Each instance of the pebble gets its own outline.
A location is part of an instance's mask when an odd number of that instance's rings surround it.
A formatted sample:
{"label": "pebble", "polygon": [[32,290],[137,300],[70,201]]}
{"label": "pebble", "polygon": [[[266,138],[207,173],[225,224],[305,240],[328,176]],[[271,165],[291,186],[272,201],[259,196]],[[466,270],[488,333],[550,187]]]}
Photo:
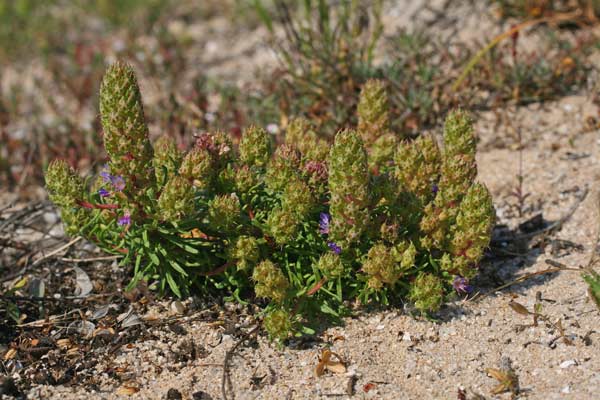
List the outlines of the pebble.
{"label": "pebble", "polygon": [[43,214],[43,216],[44,222],[50,225],[57,223],[59,219],[57,213],[53,212],[47,212]]}
{"label": "pebble", "polygon": [[171,303],[170,308],[171,313],[175,315],[180,315],[184,314],[185,310],[185,306],[183,305],[181,301],[177,300]]}
{"label": "pebble", "polygon": [[563,362],[560,364],[560,368],[565,369],[575,365],[578,365],[577,361],[572,359],[573,360],[567,360]]}

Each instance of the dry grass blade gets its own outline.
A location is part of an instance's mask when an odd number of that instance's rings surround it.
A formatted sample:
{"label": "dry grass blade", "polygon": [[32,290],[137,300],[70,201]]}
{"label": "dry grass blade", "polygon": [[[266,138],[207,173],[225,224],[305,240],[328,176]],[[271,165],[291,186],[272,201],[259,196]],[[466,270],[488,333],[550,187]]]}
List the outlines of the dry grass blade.
{"label": "dry grass blade", "polygon": [[455,92],[470,72],[486,53],[487,53],[496,46],[503,40],[510,37],[524,29],[533,26],[544,23],[557,23],[566,21],[575,20],[581,16],[581,10],[573,13],[561,14],[555,15],[551,17],[545,17],[524,22],[513,27],[507,31],[497,36],[493,39],[471,59],[460,75],[456,80],[452,87]]}

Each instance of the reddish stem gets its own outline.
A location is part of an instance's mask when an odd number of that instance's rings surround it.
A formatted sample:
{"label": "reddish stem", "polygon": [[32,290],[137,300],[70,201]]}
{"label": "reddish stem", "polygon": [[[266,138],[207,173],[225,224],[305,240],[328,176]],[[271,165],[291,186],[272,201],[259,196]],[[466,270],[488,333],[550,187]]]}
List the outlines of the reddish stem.
{"label": "reddish stem", "polygon": [[77,204],[81,206],[82,207],[90,209],[106,209],[110,210],[114,209],[118,209],[120,206],[116,204],[95,204],[85,201],[81,200],[77,200]]}
{"label": "reddish stem", "polygon": [[315,284],[307,293],[308,296],[312,296],[313,295],[327,282],[327,278],[325,277],[323,277],[320,281]]}

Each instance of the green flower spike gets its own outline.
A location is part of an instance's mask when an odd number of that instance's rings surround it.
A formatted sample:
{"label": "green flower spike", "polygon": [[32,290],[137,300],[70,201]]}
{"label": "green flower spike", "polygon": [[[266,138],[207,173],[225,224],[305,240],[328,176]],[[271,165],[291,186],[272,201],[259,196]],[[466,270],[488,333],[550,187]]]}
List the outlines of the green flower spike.
{"label": "green flower spike", "polygon": [[363,265],[363,271],[370,277],[368,283],[369,287],[378,290],[382,288],[384,284],[392,285],[399,279],[403,272],[401,264],[395,260],[393,251],[381,243],[372,246],[367,255],[367,259]]}
{"label": "green flower spike", "polygon": [[417,196],[424,205],[430,202],[435,196],[440,175],[441,158],[441,154],[435,141],[432,137],[426,136],[422,136],[411,142],[403,142],[399,146],[395,156],[395,175],[403,190],[405,190]]}
{"label": "green flower spike", "polygon": [[326,278],[330,279],[336,279],[344,275],[344,266],[339,255],[332,252],[327,252],[322,255],[318,260],[317,267]]}
{"label": "green flower spike", "polygon": [[244,131],[239,146],[239,158],[242,163],[251,167],[257,167],[261,168],[266,167],[271,155],[271,140],[268,134],[264,129],[253,126],[251,126]]}
{"label": "green flower spike", "polygon": [[269,260],[263,261],[255,267],[252,277],[256,284],[255,289],[256,296],[270,299],[277,303],[283,302],[286,296],[289,283],[279,267]]}
{"label": "green flower spike", "polygon": [[282,309],[276,309],[269,312],[265,317],[263,321],[263,326],[271,339],[280,341],[281,342],[288,338],[292,331],[293,327],[293,323],[289,312]]}
{"label": "green flower spike", "polygon": [[76,206],[78,200],[83,200],[84,188],[84,184],[82,179],[73,168],[69,166],[67,162],[63,160],[54,160],[49,165],[45,174],[46,188],[49,194],[50,200],[60,208],[71,208]]}
{"label": "green flower spike", "polygon": [[166,184],[158,200],[158,213],[161,220],[173,222],[178,222],[183,219],[190,217],[194,210],[194,192],[191,183],[186,179],[180,176],[174,176]]}
{"label": "green flower spike", "polygon": [[289,182],[285,188],[282,198],[282,207],[283,209],[297,214],[299,218],[305,218],[314,210],[315,200],[311,190],[308,185],[298,178]]}
{"label": "green flower spike", "polygon": [[299,175],[299,171],[301,158],[300,153],[293,147],[286,145],[282,145],[277,148],[273,157],[268,165],[265,178],[265,182],[268,188],[274,191],[283,191],[290,181],[296,180]]}
{"label": "green flower spike", "polygon": [[173,139],[167,135],[162,135],[154,144],[154,158],[153,162],[157,183],[161,186],[174,176],[178,169],[182,159],[182,155]]}
{"label": "green flower spike", "polygon": [[191,181],[195,187],[204,189],[209,187],[214,177],[214,170],[212,157],[208,150],[202,149],[196,147],[189,151],[184,158],[179,169],[179,175]]}
{"label": "green flower spike", "polygon": [[431,312],[439,309],[443,301],[444,289],[442,280],[434,275],[427,273],[420,273],[412,283],[410,290],[409,297],[419,311],[426,312]]}
{"label": "green flower spike", "polygon": [[337,134],[329,156],[329,187],[331,196],[330,203],[330,212],[332,219],[330,234],[331,240],[338,244],[355,242],[366,228],[369,218],[369,174],[367,164],[367,156],[361,139],[355,131],[345,130]]}
{"label": "green flower spike", "polygon": [[260,251],[257,239],[250,236],[240,236],[229,249],[228,252],[229,259],[235,262],[238,270],[247,270],[259,260],[260,255]]}
{"label": "green flower spike", "polygon": [[474,182],[477,174],[477,169],[475,157],[476,144],[472,122],[466,113],[460,110],[454,110],[446,119],[444,130],[444,140],[445,144],[442,159],[441,175],[435,200],[427,205],[424,210],[424,216],[420,225],[424,235],[421,242],[422,246],[428,249],[436,248],[443,249],[448,248],[450,237],[450,230],[456,219],[461,200]]}
{"label": "green flower spike", "polygon": [[220,230],[228,232],[233,231],[239,221],[240,213],[240,201],[236,194],[233,193],[228,195],[222,195],[214,197],[208,204],[208,214],[210,223],[215,230]]}
{"label": "green flower spike", "polygon": [[280,245],[287,244],[295,239],[298,229],[298,225],[300,221],[298,215],[293,211],[279,207],[272,210],[267,219],[266,224],[268,234],[275,239],[275,242]]}
{"label": "green flower spike", "polygon": [[358,120],[358,129],[365,143],[369,146],[374,143],[389,130],[388,98],[385,86],[382,81],[372,79],[366,82],[363,86],[360,95],[359,102],[357,106]]}
{"label": "green flower spike", "polygon": [[486,187],[480,184],[474,184],[467,192],[460,205],[455,225],[452,228],[452,238],[450,246],[451,253],[453,254],[453,265],[454,273],[469,279],[475,276],[477,270],[473,268],[476,264],[483,256],[484,251],[489,244],[493,227],[495,222],[495,212],[490,194]]}
{"label": "green flower spike", "polygon": [[80,233],[81,229],[89,222],[92,215],[91,210],[78,207],[78,201],[84,200],[84,182],[74,169],[69,166],[65,160],[54,160],[49,165],[45,175],[46,186],[50,199],[55,205],[59,207],[66,233],[72,236]]}
{"label": "green flower spike", "polygon": [[259,178],[258,174],[246,165],[242,165],[242,166],[235,169],[234,182],[235,187],[238,192],[242,193],[247,193],[254,187],[259,184]]}
{"label": "green flower spike", "polygon": [[139,200],[143,191],[147,188],[155,185],[155,174],[151,171],[153,163],[153,149],[149,140],[140,91],[133,69],[128,65],[117,62],[108,68],[101,85],[100,92],[100,108],[101,120],[104,133],[104,142],[106,150],[110,158],[110,170],[113,175],[123,176],[126,183],[125,193],[132,195],[134,199]]}
{"label": "green flower spike", "polygon": [[304,160],[319,161],[323,161],[327,158],[329,147],[326,141],[322,139],[320,139],[309,122],[303,118],[294,118],[289,124],[286,131],[285,142],[286,144],[294,147],[300,151]]}
{"label": "green flower spike", "polygon": [[442,167],[442,175],[439,186],[440,192],[442,195],[444,206],[452,208],[456,208],[458,204],[468,189],[474,182],[477,174],[477,170],[475,157],[476,147],[476,143],[472,121],[464,111],[460,110],[455,110],[449,114],[446,120],[444,128],[444,147]]}

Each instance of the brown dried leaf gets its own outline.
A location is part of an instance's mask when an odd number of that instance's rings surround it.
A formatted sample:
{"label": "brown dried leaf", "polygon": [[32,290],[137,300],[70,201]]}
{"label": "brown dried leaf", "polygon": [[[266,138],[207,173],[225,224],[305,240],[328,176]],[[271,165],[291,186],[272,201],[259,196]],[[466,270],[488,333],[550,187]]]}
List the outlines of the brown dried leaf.
{"label": "brown dried leaf", "polygon": [[[341,374],[346,372],[346,367],[340,356],[334,353],[329,350],[325,349],[321,353],[318,364],[315,369],[315,375],[318,377],[322,376],[326,369],[336,374]],[[332,361],[332,356],[338,360],[336,361]]]}
{"label": "brown dried leaf", "polygon": [[66,338],[62,339],[60,339],[56,341],[57,346],[62,349],[68,349],[70,346],[71,348],[71,343],[70,339]]}
{"label": "brown dried leaf", "polygon": [[526,307],[512,300],[509,302],[509,306],[516,312],[522,315],[524,315],[526,316],[530,314]]}
{"label": "brown dried leaf", "polygon": [[66,356],[76,358],[80,356],[80,349],[78,346],[74,346],[74,347],[69,348],[66,353]]}
{"label": "brown dried leaf", "polygon": [[496,395],[504,392],[509,391],[515,393],[518,389],[518,378],[513,371],[505,371],[497,369],[492,368],[488,368],[484,371],[491,376],[499,382],[499,385],[498,385],[492,389],[492,394]]}
{"label": "brown dried leaf", "polygon": [[346,366],[341,362],[331,362],[326,365],[327,370],[328,370],[335,374],[344,374],[346,371]]}
{"label": "brown dried leaf", "polygon": [[16,356],[17,352],[18,351],[14,348],[10,348],[5,354],[3,358],[5,362],[6,361],[13,359]]}
{"label": "brown dried leaf", "polygon": [[138,387],[126,385],[124,385],[117,389],[115,393],[118,395],[124,395],[129,396],[139,392],[140,389]]}

